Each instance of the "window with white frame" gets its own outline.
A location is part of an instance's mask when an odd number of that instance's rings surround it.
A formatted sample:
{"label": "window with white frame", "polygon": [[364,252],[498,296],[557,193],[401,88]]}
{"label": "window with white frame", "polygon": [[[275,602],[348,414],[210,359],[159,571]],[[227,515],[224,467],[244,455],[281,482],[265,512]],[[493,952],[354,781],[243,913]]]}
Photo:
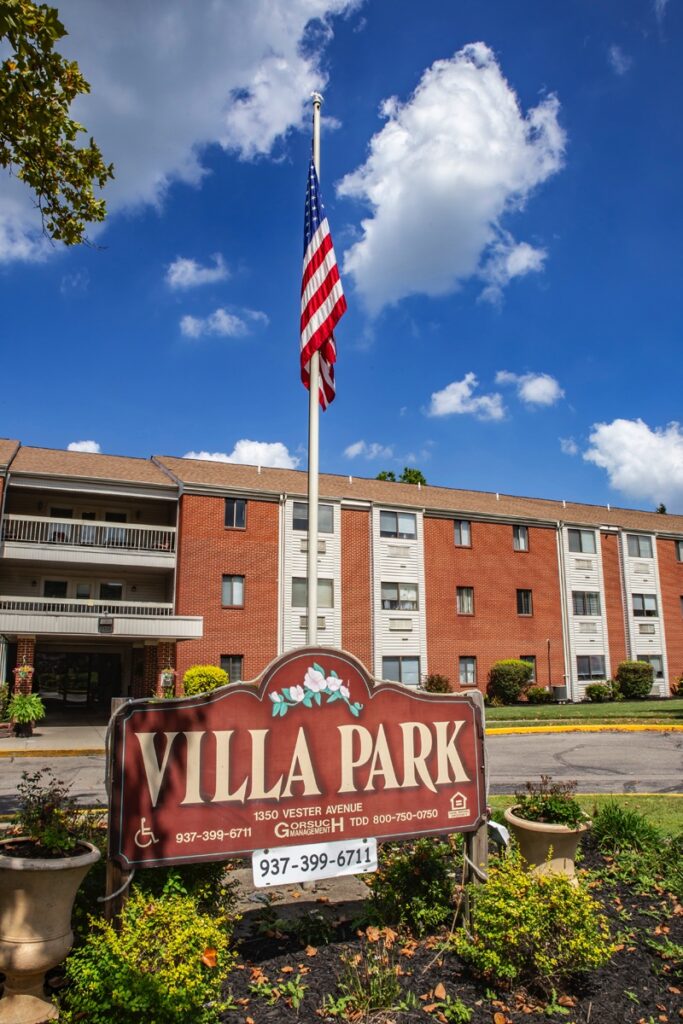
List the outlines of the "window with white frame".
{"label": "window with white frame", "polygon": [[99,585],[99,599],[102,601],[110,601],[108,600],[121,601],[123,598],[123,583],[118,581],[102,581]]}
{"label": "window with white frame", "polygon": [[676,540],[675,542],[676,556],[678,562],[683,562],[683,540]]}
{"label": "window with white frame", "polygon": [[637,534],[627,534],[627,546],[629,557],[652,558],[653,556],[652,539],[648,536]]}
{"label": "window with white frame", "polygon": [[412,513],[384,510],[380,510],[380,536],[387,537],[413,539],[416,537],[416,515]]}
{"label": "window with white frame", "polygon": [[470,521],[456,519],[454,522],[454,538],[455,546],[467,547],[471,547],[471,525]]}
{"label": "window with white frame", "polygon": [[638,661],[646,662],[652,666],[653,672],[654,679],[663,679],[664,675],[663,670],[663,659],[662,655],[648,654],[637,654],[636,657]]}
{"label": "window with white frame", "polygon": [[246,507],[247,503],[245,499],[229,498],[225,498],[224,523],[225,528],[238,529],[244,529],[246,526]]}
{"label": "window with white frame", "polygon": [[568,544],[570,552],[596,554],[596,545],[595,532],[591,530],[571,528],[568,531]]}
{"label": "window with white frame", "polygon": [[531,616],[533,613],[533,608],[532,591],[529,589],[517,589],[516,593],[517,597],[517,614],[523,616]]}
{"label": "window with white frame", "polygon": [[389,681],[394,681],[402,683],[407,686],[418,686],[420,681],[420,661],[419,657],[411,656],[388,656],[382,658],[382,678]]}
{"label": "window with white frame", "polygon": [[605,659],[604,655],[577,655],[577,676],[579,681],[605,680]]}
{"label": "window with white frame", "polygon": [[476,656],[459,656],[459,681],[462,686],[471,686],[476,685],[477,680],[476,675]]}
{"label": "window with white frame", "polygon": [[600,596],[599,592],[572,591],[573,613],[578,616],[591,615],[601,615],[600,602]]}
{"label": "window with white frame", "polygon": [[383,610],[395,610],[414,611],[418,609],[418,586],[414,583],[409,583],[381,582],[381,601]]}
{"label": "window with white frame", "polygon": [[528,527],[521,525],[513,525],[513,549],[516,551],[521,551],[525,552],[529,550],[529,544]]}
{"label": "window with white frame", "polygon": [[227,672],[229,681],[232,683],[241,681],[243,677],[243,655],[220,655],[220,667]]}
{"label": "window with white frame", "polygon": [[[333,506],[328,504],[319,504],[318,509],[318,529],[319,533],[323,533],[330,534],[334,533],[334,521]],[[292,528],[296,531],[308,531],[308,502],[295,501],[293,504],[293,513]]]}
{"label": "window with white frame", "polygon": [[[330,609],[334,607],[334,583],[333,579],[323,579],[319,578],[317,581],[317,607],[321,609],[325,608]],[[308,604],[308,587],[306,578],[292,578],[292,608],[307,608]]]}
{"label": "window with white frame", "polygon": [[474,588],[470,587],[456,587],[456,601],[457,613],[461,615],[474,615]]}
{"label": "window with white frame", "polygon": [[657,599],[655,594],[632,594],[633,615],[637,617],[658,617]]}
{"label": "window with white frame", "polygon": [[222,575],[222,605],[225,607],[240,607],[244,605],[244,585],[245,577],[242,575]]}
{"label": "window with white frame", "polygon": [[527,654],[525,655],[520,655],[520,660],[527,663],[531,665],[532,671],[530,678],[531,683],[536,683],[536,656]]}

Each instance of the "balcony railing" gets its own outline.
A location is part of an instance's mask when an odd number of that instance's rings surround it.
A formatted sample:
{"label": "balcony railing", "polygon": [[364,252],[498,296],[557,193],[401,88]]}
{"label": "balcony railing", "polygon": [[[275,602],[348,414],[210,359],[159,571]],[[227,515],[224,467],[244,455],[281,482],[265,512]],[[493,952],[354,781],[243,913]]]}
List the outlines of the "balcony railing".
{"label": "balcony railing", "polygon": [[53,518],[16,515],[5,515],[2,527],[2,540],[52,546],[71,546],[159,553],[175,553],[176,529],[172,527],[105,523],[88,520],[61,520]]}
{"label": "balcony railing", "polygon": [[88,600],[65,598],[0,596],[0,611],[37,613],[82,614],[92,614],[109,616],[116,615],[157,617],[162,616],[174,616],[173,605],[169,603],[134,602],[111,600]]}

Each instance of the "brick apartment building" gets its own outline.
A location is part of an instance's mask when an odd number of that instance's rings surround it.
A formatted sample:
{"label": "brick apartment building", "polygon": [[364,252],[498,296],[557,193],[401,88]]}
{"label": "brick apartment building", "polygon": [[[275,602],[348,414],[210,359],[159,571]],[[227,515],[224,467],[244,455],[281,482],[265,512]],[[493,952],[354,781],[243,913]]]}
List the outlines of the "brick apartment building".
{"label": "brick apartment building", "polygon": [[[147,460],[25,447],[0,439],[0,679],[24,661],[36,666],[34,685],[50,702],[106,707],[111,695],[151,693],[160,668],[173,664],[181,675],[191,664],[211,663],[225,666],[233,680],[255,678],[276,655],[306,643],[307,475],[302,472],[159,456]],[[377,677],[416,685],[428,672],[447,675],[456,690],[485,689],[491,663],[505,656],[531,660],[537,684],[566,687],[569,699],[580,700],[588,683],[610,677],[621,659],[649,659],[655,670],[654,692],[665,697],[683,672],[683,516],[338,476],[321,475],[318,554],[318,635],[320,644],[342,647],[359,657]]]}

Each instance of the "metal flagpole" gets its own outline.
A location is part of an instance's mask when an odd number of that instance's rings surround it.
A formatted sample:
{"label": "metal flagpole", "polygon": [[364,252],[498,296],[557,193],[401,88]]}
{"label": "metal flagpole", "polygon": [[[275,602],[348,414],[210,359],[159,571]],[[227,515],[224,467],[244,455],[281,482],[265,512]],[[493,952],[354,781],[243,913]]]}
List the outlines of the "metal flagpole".
{"label": "metal flagpole", "polygon": [[[307,564],[307,641],[309,646],[315,646],[317,642],[317,576],[319,476],[319,388],[320,384],[319,351],[314,351],[310,360],[309,399],[308,485],[308,541]],[[320,111],[323,97],[318,93],[313,93],[313,157],[316,173],[320,179]]]}

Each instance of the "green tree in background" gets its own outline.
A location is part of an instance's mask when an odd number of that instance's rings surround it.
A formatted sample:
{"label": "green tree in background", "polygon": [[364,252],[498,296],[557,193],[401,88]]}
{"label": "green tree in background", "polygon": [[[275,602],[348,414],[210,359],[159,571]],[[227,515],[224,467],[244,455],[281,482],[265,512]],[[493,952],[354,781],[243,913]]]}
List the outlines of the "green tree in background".
{"label": "green tree in background", "polygon": [[76,62],[68,61],[54,49],[55,43],[67,34],[54,8],[27,0],[0,0],[0,41],[8,43],[11,53],[0,63],[0,165],[24,181],[35,194],[46,234],[51,238],[72,246],[83,241],[86,223],[103,221],[106,212],[104,200],[94,197],[94,186],[102,187],[113,174],[112,165],[105,164],[101,152],[92,137],[87,146],[80,148],[76,145],[77,136],[86,129],[68,115],[71,104],[78,95],[90,92]]}
{"label": "green tree in background", "polygon": [[[407,467],[404,467],[403,471],[398,478],[398,482],[414,484],[428,485],[424,475],[419,469]],[[396,474],[392,471],[388,471],[382,470],[375,479],[384,481],[397,482]]]}

